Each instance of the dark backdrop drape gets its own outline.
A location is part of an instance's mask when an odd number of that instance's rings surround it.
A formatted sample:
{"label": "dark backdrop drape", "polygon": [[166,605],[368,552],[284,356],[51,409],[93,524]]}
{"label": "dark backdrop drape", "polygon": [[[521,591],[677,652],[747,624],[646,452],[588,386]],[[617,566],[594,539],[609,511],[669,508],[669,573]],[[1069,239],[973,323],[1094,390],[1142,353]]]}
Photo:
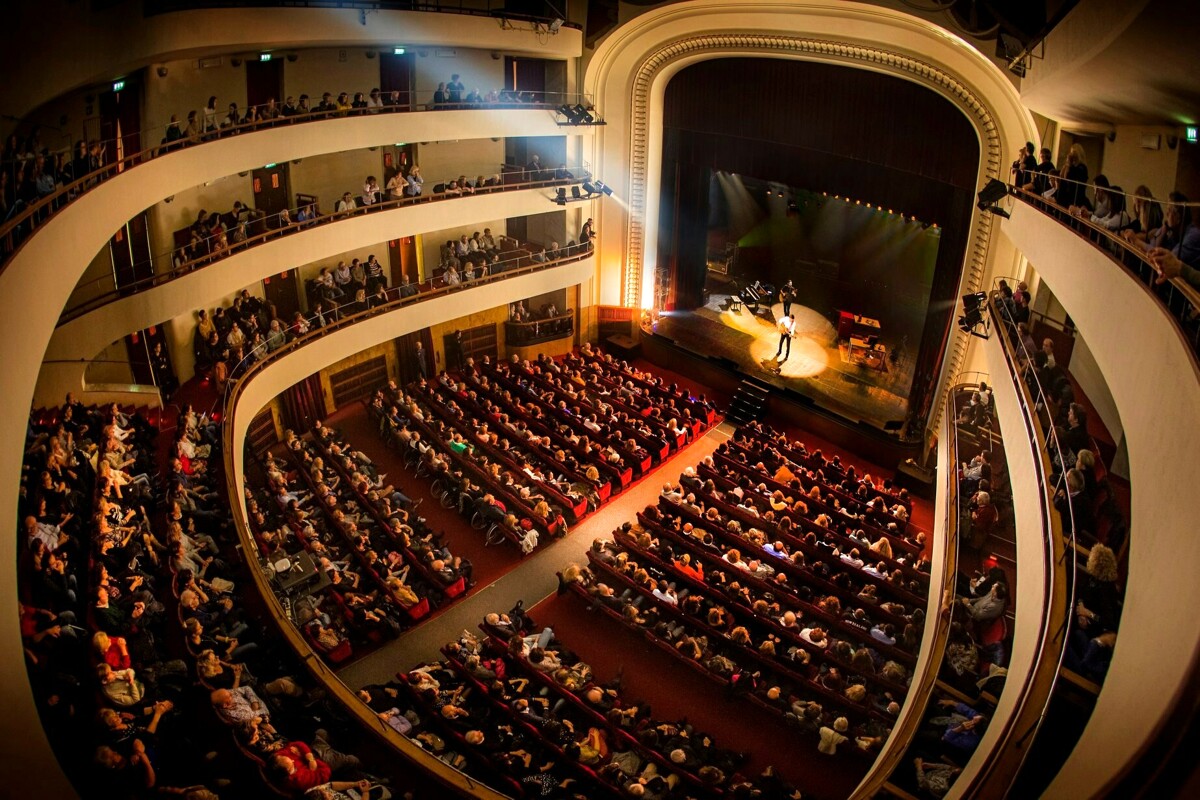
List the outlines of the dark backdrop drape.
{"label": "dark backdrop drape", "polygon": [[671,269],[671,299],[676,308],[694,308],[702,302],[707,236],[709,170],[722,170],[807,189],[856,198],[937,224],[943,231],[909,405],[922,419],[928,412],[929,395],[951,327],[976,189],[980,155],[978,137],[970,121],[952,103],[931,90],[905,80],[855,68],[783,59],[730,58],[706,60],[682,70],[669,82],[665,96],[661,206],[658,263]]}

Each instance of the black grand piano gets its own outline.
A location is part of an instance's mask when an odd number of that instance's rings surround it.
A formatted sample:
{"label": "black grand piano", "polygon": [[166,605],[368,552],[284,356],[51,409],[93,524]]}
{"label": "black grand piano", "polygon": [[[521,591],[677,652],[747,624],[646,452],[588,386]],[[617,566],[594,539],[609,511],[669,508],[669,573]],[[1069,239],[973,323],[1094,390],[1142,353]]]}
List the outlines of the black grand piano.
{"label": "black grand piano", "polygon": [[777,289],[773,284],[757,281],[737,289],[737,296],[753,315],[762,312],[770,314],[771,308],[777,296]]}

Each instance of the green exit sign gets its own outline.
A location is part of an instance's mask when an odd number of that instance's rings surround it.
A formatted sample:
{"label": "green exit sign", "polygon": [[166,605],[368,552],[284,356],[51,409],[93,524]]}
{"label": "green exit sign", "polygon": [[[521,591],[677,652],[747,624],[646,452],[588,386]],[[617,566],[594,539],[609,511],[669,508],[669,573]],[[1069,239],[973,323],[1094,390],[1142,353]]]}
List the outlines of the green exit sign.
{"label": "green exit sign", "polygon": [[113,92],[119,92],[125,88],[125,81],[121,80],[113,83],[112,88]]}
{"label": "green exit sign", "polygon": [[1197,126],[1187,126],[1185,130],[1186,136],[1186,140],[1193,143],[1197,142],[1200,137],[1200,133]]}

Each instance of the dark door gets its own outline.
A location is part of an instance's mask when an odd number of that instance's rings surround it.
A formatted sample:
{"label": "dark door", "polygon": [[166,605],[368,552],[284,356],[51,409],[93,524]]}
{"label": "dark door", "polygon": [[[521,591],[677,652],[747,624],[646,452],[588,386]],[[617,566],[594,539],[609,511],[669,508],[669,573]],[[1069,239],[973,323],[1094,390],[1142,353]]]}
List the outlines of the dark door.
{"label": "dark door", "polygon": [[385,53],[380,55],[380,90],[386,103],[392,91],[400,92],[400,107],[406,109],[411,107],[412,95],[413,55],[409,53],[398,55]]}
{"label": "dark door", "polygon": [[115,288],[132,290],[136,284],[153,276],[154,268],[147,230],[147,214],[143,212],[134,217],[119,229],[110,240],[109,249],[112,262]]}
{"label": "dark door", "polygon": [[283,163],[271,166],[254,169],[252,182],[255,208],[266,213],[268,217],[268,227],[277,227],[276,214],[289,207],[290,196],[289,164]]}
{"label": "dark door", "polygon": [[523,94],[528,93],[532,94],[531,102],[543,102],[546,89],[546,73],[545,60],[541,59],[521,58],[510,56],[505,56],[505,89]]}
{"label": "dark door", "polygon": [[125,86],[119,91],[107,91],[99,95],[100,127],[100,136],[104,149],[104,164],[109,165],[116,164],[118,172],[124,169],[125,160],[141,151],[140,130],[140,86],[132,77],[123,82]]}
{"label": "dark door", "polygon": [[161,326],[153,326],[148,329],[131,333],[125,337],[127,352],[134,383],[145,385],[162,385],[162,381],[157,378],[151,365],[151,357],[155,344],[162,344],[164,352],[169,350],[165,334],[165,329]]}
{"label": "dark door", "polygon": [[397,338],[395,343],[399,373],[399,382],[403,385],[416,380],[421,377],[416,347],[417,342],[421,343],[426,376],[431,376],[436,374],[440,366],[433,363],[434,355],[432,334],[430,328],[425,328]]}
{"label": "dark door", "polygon": [[410,236],[388,241],[388,253],[390,273],[390,286],[395,286],[399,284],[403,275],[408,275],[409,279],[415,282],[419,280],[416,241],[416,237]]}
{"label": "dark door", "polygon": [[293,269],[286,272],[269,276],[263,280],[265,298],[268,304],[274,307],[275,317],[281,320],[285,325],[291,322],[296,312],[300,310],[298,270]]}
{"label": "dark door", "polygon": [[269,61],[257,61],[251,60],[246,62],[247,94],[248,105],[257,106],[265,105],[270,99],[275,99],[277,103],[282,102],[282,91],[283,63],[282,59],[273,59]]}

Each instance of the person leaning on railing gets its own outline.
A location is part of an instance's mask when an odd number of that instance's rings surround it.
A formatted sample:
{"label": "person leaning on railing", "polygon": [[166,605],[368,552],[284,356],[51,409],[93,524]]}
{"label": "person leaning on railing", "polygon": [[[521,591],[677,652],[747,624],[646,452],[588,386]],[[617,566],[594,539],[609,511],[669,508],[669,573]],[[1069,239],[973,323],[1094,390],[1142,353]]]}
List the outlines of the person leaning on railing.
{"label": "person leaning on railing", "polygon": [[1159,283],[1178,277],[1193,287],[1200,288],[1200,228],[1192,223],[1186,196],[1178,192],[1172,192],[1167,206],[1163,223],[1157,236],[1152,236],[1147,242],[1147,257],[1160,272]]}

